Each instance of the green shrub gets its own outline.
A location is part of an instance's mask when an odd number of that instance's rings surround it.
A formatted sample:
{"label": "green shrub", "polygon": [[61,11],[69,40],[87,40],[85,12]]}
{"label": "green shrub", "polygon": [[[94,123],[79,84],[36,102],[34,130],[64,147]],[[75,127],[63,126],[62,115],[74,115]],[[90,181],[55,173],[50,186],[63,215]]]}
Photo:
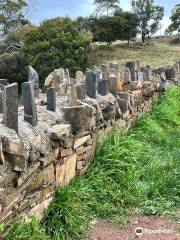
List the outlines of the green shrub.
{"label": "green shrub", "polygon": [[8,82],[11,83],[17,82],[20,88],[21,83],[27,81],[28,76],[28,72],[27,67],[25,64],[25,60],[24,55],[20,52],[14,52],[10,53],[6,53],[0,56],[0,78],[3,79],[8,79]]}
{"label": "green shrub", "polygon": [[88,55],[90,48],[91,39],[90,35],[83,32],[79,32],[74,23],[68,18],[56,18],[49,20],[45,21],[38,27],[30,31],[25,35],[23,51],[29,64],[33,66],[37,71],[39,73],[41,82],[41,86],[43,86],[44,81],[48,74],[57,68],[63,67],[69,69],[71,74],[73,74],[78,70],[82,70],[84,71],[87,66],[88,62]]}

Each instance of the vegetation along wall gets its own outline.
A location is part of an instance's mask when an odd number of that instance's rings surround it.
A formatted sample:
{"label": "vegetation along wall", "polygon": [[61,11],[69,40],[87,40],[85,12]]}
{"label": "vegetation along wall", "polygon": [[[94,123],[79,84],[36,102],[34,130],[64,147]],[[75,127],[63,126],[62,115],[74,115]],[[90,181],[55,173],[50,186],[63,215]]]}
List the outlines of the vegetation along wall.
{"label": "vegetation along wall", "polygon": [[18,87],[16,83],[9,85],[7,79],[0,79],[0,223],[7,225],[15,217],[26,219],[35,216],[40,219],[42,218],[44,209],[48,206],[52,199],[57,186],[63,186],[68,184],[77,175],[84,174],[92,160],[98,139],[111,132],[114,127],[120,130],[120,132],[127,131],[142,113],[149,111],[153,102],[158,98],[159,92],[164,91],[171,84],[179,84],[179,62],[166,68],[156,69],[151,69],[150,66],[140,66],[139,61],[126,63],[124,67],[120,70],[117,63],[111,63],[107,65],[101,65],[101,69],[96,67],[92,70],[87,69],[85,74],[79,71],[77,71],[75,80],[70,77],[68,69],[55,69],[45,80],[43,91],[39,88],[39,78],[37,73],[30,65],[28,82],[22,83],[22,99],[18,100]]}

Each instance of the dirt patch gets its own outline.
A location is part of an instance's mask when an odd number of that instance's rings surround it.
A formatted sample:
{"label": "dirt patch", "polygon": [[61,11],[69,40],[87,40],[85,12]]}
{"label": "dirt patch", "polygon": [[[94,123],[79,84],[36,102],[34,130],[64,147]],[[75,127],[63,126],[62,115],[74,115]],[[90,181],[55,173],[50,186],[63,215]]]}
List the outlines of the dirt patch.
{"label": "dirt patch", "polygon": [[[97,221],[93,229],[91,229],[88,236],[85,240],[135,240],[139,239],[144,240],[180,240],[180,224],[174,222],[170,220],[163,217],[147,216],[149,217],[143,216],[136,216],[131,219],[129,224],[125,227],[123,227],[117,224],[113,224],[102,221]],[[136,231],[137,233],[134,232]]]}

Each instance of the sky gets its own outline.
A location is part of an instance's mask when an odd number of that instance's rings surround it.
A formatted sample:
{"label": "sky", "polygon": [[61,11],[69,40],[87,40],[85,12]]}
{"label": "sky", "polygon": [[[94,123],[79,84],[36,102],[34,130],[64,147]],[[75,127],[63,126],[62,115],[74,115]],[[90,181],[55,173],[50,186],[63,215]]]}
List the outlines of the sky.
{"label": "sky", "polygon": [[[93,4],[94,0],[29,0],[31,7],[31,11],[29,11],[30,13],[28,17],[33,23],[38,24],[42,21],[46,19],[48,19],[60,16],[68,16],[74,18],[78,17],[79,16],[88,16],[92,14],[95,8]],[[154,0],[155,4],[158,4],[164,6],[165,10],[165,14],[164,18],[162,22],[163,27],[162,28],[162,33],[163,33],[170,23],[169,17],[171,13],[173,7],[180,2],[180,0]],[[131,10],[130,1],[126,0],[120,0],[120,7],[125,10]]]}

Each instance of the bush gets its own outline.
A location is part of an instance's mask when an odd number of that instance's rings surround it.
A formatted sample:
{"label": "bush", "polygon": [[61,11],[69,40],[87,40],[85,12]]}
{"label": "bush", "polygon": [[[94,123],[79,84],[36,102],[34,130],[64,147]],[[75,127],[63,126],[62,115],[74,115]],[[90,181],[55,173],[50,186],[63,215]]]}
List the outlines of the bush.
{"label": "bush", "polygon": [[25,64],[25,60],[24,55],[20,52],[13,52],[11,53],[6,53],[0,56],[0,79],[8,79],[8,82],[11,83],[17,82],[20,88],[21,83],[27,81],[28,76],[28,72],[27,68]]}
{"label": "bush", "polygon": [[33,66],[37,71],[39,73],[41,82],[41,86],[43,86],[46,76],[55,69],[61,67],[68,68],[73,75],[77,70],[82,70],[84,71],[87,66],[88,62],[88,55],[90,48],[91,39],[90,35],[83,32],[79,32],[74,23],[68,18],[56,18],[49,20],[45,21],[38,27],[28,32],[25,36],[23,51],[29,64]]}

